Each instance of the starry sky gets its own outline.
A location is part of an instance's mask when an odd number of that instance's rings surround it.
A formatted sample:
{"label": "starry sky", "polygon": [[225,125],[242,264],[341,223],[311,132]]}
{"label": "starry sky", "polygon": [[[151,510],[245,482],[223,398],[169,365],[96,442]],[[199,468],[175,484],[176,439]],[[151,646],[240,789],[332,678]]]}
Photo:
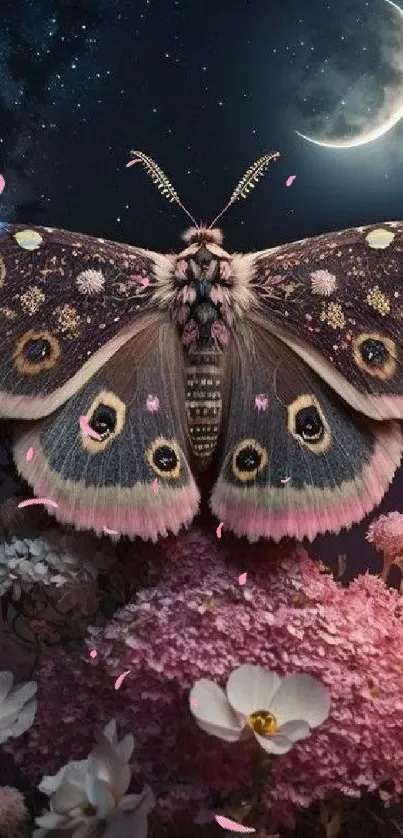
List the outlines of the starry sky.
{"label": "starry sky", "polygon": [[[281,0],[85,0],[2,0],[0,38],[0,169],[6,180],[0,211],[1,220],[49,225],[165,251],[180,247],[180,235],[189,222],[179,208],[164,201],[139,165],[126,169],[131,149],[142,149],[162,166],[192,214],[199,220],[213,220],[247,166],[267,150],[278,150],[282,156],[246,201],[236,204],[222,222],[228,250],[258,249],[331,230],[402,217],[403,152],[401,123],[377,141],[351,149],[337,150],[316,146],[299,137],[297,131],[327,138],[352,137],[370,130],[392,111],[403,91],[403,20],[386,0]],[[296,175],[292,186],[285,187],[288,176]]]}

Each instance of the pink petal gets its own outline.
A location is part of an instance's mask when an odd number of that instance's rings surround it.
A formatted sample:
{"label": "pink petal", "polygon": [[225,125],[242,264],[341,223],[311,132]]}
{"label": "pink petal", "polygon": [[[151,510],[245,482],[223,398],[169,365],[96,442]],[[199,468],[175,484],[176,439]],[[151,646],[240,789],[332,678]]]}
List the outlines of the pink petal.
{"label": "pink petal", "polygon": [[243,825],[226,817],[218,815],[214,815],[215,819],[218,824],[223,828],[227,829],[231,831],[243,833],[251,833],[256,832],[256,829],[249,827]]}
{"label": "pink petal", "polygon": [[5,187],[5,181],[4,176],[0,174],[0,194],[2,193]]}
{"label": "pink petal", "polygon": [[291,476],[288,477],[284,479],[281,479],[280,482],[284,484],[288,483],[291,479]]}
{"label": "pink petal", "polygon": [[286,185],[287,187],[291,186],[296,177],[295,175],[292,175],[288,177],[286,181]]}
{"label": "pink petal", "polygon": [[97,655],[97,651],[95,650],[91,650],[90,653],[91,658],[95,658]]}
{"label": "pink petal", "polygon": [[114,687],[116,690],[119,689],[124,679],[130,672],[130,670],[128,670],[124,672],[119,676],[118,677],[115,682]]}
{"label": "pink petal", "polygon": [[218,538],[221,538],[222,534],[223,521],[218,526],[216,530],[216,534]]}
{"label": "pink petal", "polygon": [[126,164],[126,168],[130,167],[134,165],[139,162],[142,162],[138,159],[133,159]]}
{"label": "pink petal", "polygon": [[105,534],[112,535],[116,535],[120,534],[116,530],[108,528],[106,525],[103,525],[103,531]]}
{"label": "pink petal", "polygon": [[93,439],[100,441],[103,438],[91,428],[85,416],[83,414],[79,419],[80,428],[86,436],[88,436]]}
{"label": "pink petal", "polygon": [[23,501],[18,504],[18,508],[22,508],[30,506],[44,504],[48,504],[56,508],[59,507],[57,503],[47,498],[34,498],[28,499]]}
{"label": "pink petal", "polygon": [[141,285],[144,285],[142,286],[147,287],[150,283],[150,281],[148,277],[143,277],[141,280]]}
{"label": "pink petal", "polygon": [[26,461],[28,462],[32,460],[34,454],[34,450],[33,447],[30,447],[27,452],[26,455]]}
{"label": "pink petal", "polygon": [[247,579],[247,572],[244,572],[244,573],[240,575],[238,579],[238,583],[241,585],[243,585],[246,583]]}

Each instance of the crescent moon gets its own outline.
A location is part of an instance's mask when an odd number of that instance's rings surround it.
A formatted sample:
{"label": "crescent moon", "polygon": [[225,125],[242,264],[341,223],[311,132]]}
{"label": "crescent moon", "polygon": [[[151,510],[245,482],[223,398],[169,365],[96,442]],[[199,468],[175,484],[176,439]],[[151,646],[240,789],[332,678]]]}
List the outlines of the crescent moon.
{"label": "crescent moon", "polygon": [[[390,115],[388,119],[379,126],[368,132],[360,135],[352,139],[330,140],[320,139],[309,136],[297,131],[295,133],[302,138],[313,144],[324,147],[336,149],[343,149],[357,147],[372,142],[385,134],[393,128],[403,117],[403,102],[396,111]],[[384,0],[398,12],[403,20],[403,10],[392,0]]]}

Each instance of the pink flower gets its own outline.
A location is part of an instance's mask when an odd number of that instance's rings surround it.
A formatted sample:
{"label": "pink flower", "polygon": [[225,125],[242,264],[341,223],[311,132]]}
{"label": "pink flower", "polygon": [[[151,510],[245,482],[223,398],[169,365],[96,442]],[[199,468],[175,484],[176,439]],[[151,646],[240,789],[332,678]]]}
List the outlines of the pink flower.
{"label": "pink flower", "polygon": [[[134,601],[119,610],[105,628],[92,627],[81,660],[72,651],[48,649],[38,671],[38,710],[33,727],[19,739],[7,741],[3,747],[36,783],[44,773],[55,773],[63,762],[85,757],[100,726],[114,716],[122,726],[135,732],[133,776],[152,786],[158,801],[154,815],[160,825],[174,823],[178,834],[187,827],[188,832],[199,810],[218,812],[217,795],[253,794],[256,751],[261,752],[253,739],[228,743],[197,728],[189,706],[190,690],[195,681],[206,678],[224,687],[232,671],[244,664],[258,665],[283,676],[304,672],[323,682],[331,697],[329,717],[283,755],[274,757],[272,779],[263,782],[261,801],[252,824],[257,830],[275,832],[278,824],[293,826],[296,811],[335,791],[354,799],[390,780],[390,802],[403,795],[403,702],[402,695],[403,647],[403,601],[396,591],[388,589],[379,578],[365,574],[343,589],[300,547],[262,543],[250,546],[226,533],[225,543],[216,539],[213,525],[207,530],[195,527],[177,537],[166,539],[149,553],[146,575]],[[115,679],[128,668],[137,676],[125,679],[119,691],[114,689]],[[239,574],[247,572],[248,586],[239,586]],[[137,547],[133,545],[134,571]],[[370,619],[366,606],[371,599]],[[95,648],[96,660],[88,655]]]}
{"label": "pink flower", "polygon": [[0,788],[0,835],[8,836],[12,836],[17,833],[20,826],[28,817],[28,813],[23,794],[14,787],[5,786]]}
{"label": "pink flower", "polygon": [[374,543],[375,548],[384,555],[384,568],[381,577],[386,578],[391,564],[403,558],[403,514],[394,511],[385,515],[381,515],[370,524],[366,536],[367,540]]}

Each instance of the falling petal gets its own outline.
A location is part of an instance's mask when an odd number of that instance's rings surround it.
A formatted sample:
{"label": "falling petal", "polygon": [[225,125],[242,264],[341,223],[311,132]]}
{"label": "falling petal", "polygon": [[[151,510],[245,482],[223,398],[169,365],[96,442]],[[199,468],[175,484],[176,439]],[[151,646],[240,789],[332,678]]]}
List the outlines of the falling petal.
{"label": "falling petal", "polygon": [[216,530],[216,534],[218,538],[221,538],[222,534],[223,521],[218,526]]}
{"label": "falling petal", "polygon": [[130,167],[134,165],[139,162],[142,162],[138,159],[133,159],[126,164],[126,168]]}
{"label": "falling petal", "polygon": [[262,410],[264,411],[268,409],[269,400],[267,394],[262,393],[255,396],[255,406],[258,410],[259,413],[261,409]]}
{"label": "falling petal", "polygon": [[34,450],[33,447],[30,447],[27,452],[26,455],[26,461],[29,462],[32,460],[34,454]]}
{"label": "falling petal", "polygon": [[284,484],[288,483],[291,479],[291,476],[288,477],[284,479],[281,479],[280,482]]}
{"label": "falling petal", "polygon": [[152,486],[153,490],[156,495],[158,492],[158,480],[157,478],[153,481]]}
{"label": "falling petal", "polygon": [[286,185],[287,187],[291,186],[294,181],[296,177],[295,175],[292,175],[288,177],[286,181]]}
{"label": "falling petal", "polygon": [[124,672],[116,679],[114,686],[115,690],[118,690],[120,687],[124,679],[130,672],[130,670],[128,670]]}
{"label": "falling petal", "polygon": [[116,530],[108,528],[106,525],[103,525],[103,531],[105,534],[112,535],[116,535],[120,534]]}
{"label": "falling petal", "polygon": [[88,436],[93,439],[100,441],[102,440],[102,437],[90,427],[88,421],[83,414],[79,419],[80,428],[86,436]]}
{"label": "falling petal", "polygon": [[91,650],[90,653],[91,658],[95,658],[97,655],[97,651],[95,650]]}
{"label": "falling petal", "polygon": [[56,508],[59,507],[57,503],[47,498],[34,498],[28,499],[23,501],[18,504],[18,508],[22,508],[35,505],[46,504],[50,505]]}
{"label": "falling petal", "polygon": [[159,410],[160,403],[159,400],[158,396],[157,396],[153,394],[148,394],[146,402],[146,406],[147,410],[151,412],[155,412]]}
{"label": "falling petal", "polygon": [[0,174],[0,194],[2,193],[5,187],[5,181],[4,176]]}
{"label": "falling petal", "polygon": [[238,579],[238,583],[241,585],[243,585],[246,583],[247,579],[247,572],[244,572],[244,573],[240,575]]}
{"label": "falling petal", "polygon": [[218,824],[223,828],[227,829],[231,831],[243,833],[252,833],[257,832],[255,828],[245,826],[224,816],[214,815],[215,819]]}

